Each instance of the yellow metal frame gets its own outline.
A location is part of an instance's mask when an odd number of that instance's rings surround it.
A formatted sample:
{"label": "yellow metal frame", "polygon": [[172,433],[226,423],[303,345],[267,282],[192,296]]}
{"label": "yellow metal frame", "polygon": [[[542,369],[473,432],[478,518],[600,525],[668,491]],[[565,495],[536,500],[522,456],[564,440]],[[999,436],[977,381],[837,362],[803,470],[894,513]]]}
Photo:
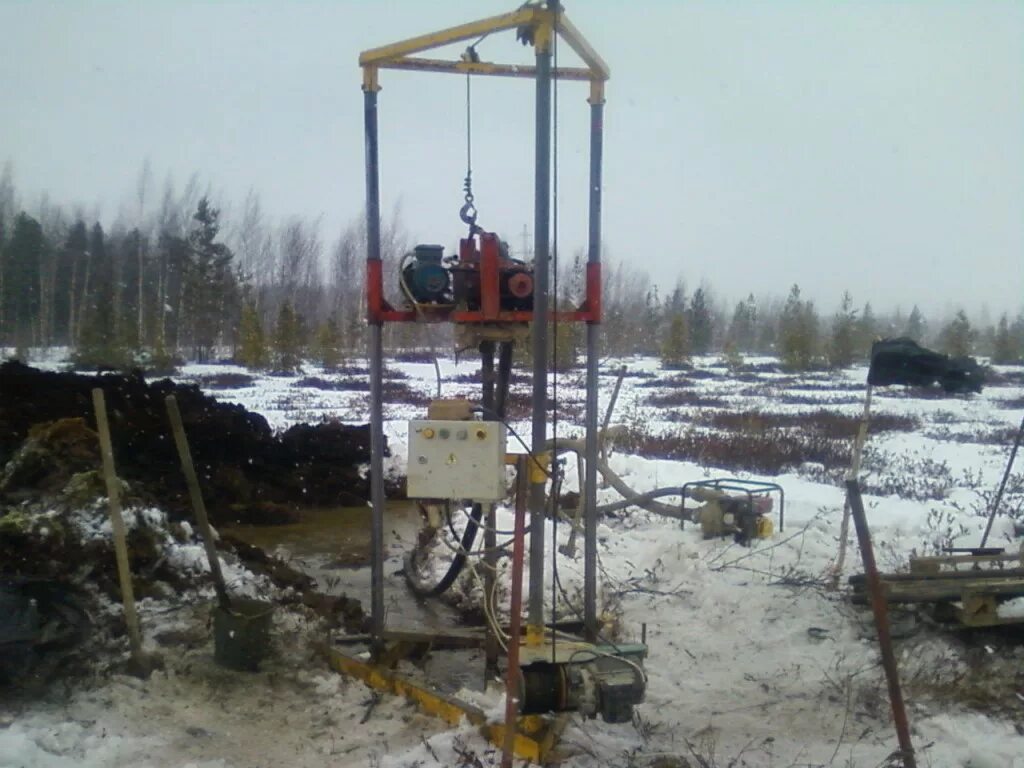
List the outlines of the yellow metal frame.
{"label": "yellow metal frame", "polygon": [[[416,704],[422,711],[455,726],[464,720],[478,727],[483,735],[496,747],[501,748],[504,744],[506,727],[503,722],[489,721],[483,709],[452,696],[445,695],[395,672],[329,647],[326,652],[329,665],[338,672],[360,680],[373,689],[399,695]],[[568,722],[567,714],[551,716],[527,715],[516,718],[513,749],[516,757],[538,763],[544,763]]]}
{"label": "yellow metal frame", "polygon": [[556,12],[542,6],[525,6],[515,11],[440,30],[362,52],[358,60],[364,71],[363,90],[379,91],[379,69],[388,69],[508,77],[535,78],[535,66],[464,60],[450,60],[416,57],[415,54],[510,29],[530,28],[535,49],[541,52],[549,50],[555,33],[584,61],[585,67],[559,67],[552,69],[552,78],[591,82],[590,103],[604,102],[604,82],[610,78],[610,70],[605,62],[563,12]]}

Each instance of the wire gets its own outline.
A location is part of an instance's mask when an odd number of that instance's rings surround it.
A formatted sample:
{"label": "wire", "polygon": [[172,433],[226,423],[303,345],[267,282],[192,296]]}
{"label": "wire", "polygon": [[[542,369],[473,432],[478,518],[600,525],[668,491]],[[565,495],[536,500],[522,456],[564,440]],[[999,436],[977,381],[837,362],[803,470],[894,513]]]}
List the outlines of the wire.
{"label": "wire", "polygon": [[544,473],[548,479],[552,479],[552,473],[535,458],[532,455],[532,448],[526,443],[524,439],[507,420],[493,409],[488,408],[485,406],[479,406],[471,410],[475,412],[486,413],[490,413],[495,419],[505,426],[534,462],[535,467]]}
{"label": "wire", "polygon": [[578,649],[570,655],[569,661],[570,665],[577,655],[584,654],[591,654],[594,658],[603,657],[615,659],[624,663],[632,667],[640,674],[643,681],[646,684],[648,680],[648,676],[644,668],[639,664],[623,656],[600,651],[595,648]]}

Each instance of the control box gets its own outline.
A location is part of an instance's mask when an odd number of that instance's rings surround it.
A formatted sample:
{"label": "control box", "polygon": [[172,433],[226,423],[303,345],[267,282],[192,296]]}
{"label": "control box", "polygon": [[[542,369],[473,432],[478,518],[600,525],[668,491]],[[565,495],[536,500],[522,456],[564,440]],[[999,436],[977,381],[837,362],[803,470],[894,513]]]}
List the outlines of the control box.
{"label": "control box", "polygon": [[407,479],[407,495],[411,498],[452,499],[467,499],[477,501],[498,501],[506,496],[505,456],[506,452],[506,426],[500,422],[464,420],[427,420],[409,421],[409,445]]}

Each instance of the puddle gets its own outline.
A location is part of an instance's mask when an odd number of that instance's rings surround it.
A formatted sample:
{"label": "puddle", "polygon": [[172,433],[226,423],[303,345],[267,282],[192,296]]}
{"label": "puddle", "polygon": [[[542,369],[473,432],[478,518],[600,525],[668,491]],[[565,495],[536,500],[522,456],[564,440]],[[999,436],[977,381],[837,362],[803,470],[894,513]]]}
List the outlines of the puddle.
{"label": "puddle", "polygon": [[[367,611],[370,605],[370,543],[372,512],[369,506],[318,508],[303,510],[299,523],[277,526],[236,525],[224,527],[223,531],[288,562],[293,567],[316,579],[320,591],[335,595],[343,594],[361,601]],[[420,528],[420,517],[415,503],[400,501],[387,504],[384,519],[384,575],[386,624],[389,628],[441,630],[462,624],[455,611],[437,599],[419,600],[409,591],[401,571],[405,553],[413,547]]]}

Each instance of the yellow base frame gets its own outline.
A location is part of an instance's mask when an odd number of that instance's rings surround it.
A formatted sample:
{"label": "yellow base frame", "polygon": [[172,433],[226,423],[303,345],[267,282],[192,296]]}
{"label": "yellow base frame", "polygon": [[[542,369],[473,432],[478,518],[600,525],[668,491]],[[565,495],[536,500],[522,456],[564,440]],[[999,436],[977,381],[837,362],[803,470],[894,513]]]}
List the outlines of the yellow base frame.
{"label": "yellow base frame", "polygon": [[[505,724],[488,720],[483,710],[469,703],[434,690],[393,671],[355,657],[333,648],[326,649],[328,662],[335,671],[360,680],[373,689],[399,695],[416,704],[426,713],[439,718],[452,725],[458,725],[463,719],[480,728],[481,733],[499,749],[504,746]],[[517,718],[513,750],[516,757],[540,764],[546,760],[568,722],[567,713],[553,716],[525,715]]]}

